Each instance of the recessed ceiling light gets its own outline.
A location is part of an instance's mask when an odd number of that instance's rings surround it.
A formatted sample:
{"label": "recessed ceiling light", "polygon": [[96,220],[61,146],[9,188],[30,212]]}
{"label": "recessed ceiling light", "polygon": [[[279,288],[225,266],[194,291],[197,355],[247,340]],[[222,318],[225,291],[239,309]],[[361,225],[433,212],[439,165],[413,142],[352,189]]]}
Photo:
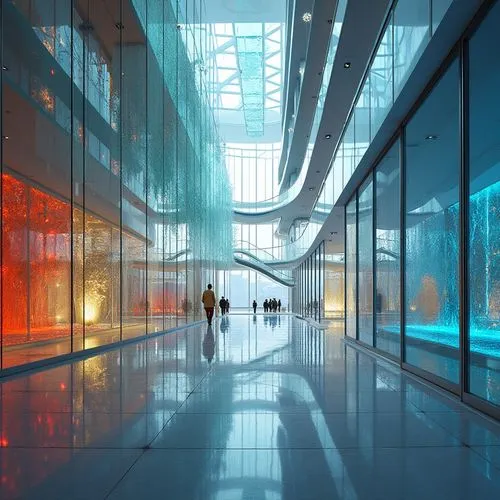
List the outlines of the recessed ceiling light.
{"label": "recessed ceiling light", "polygon": [[2,70],[4,71],[8,71],[8,67],[4,65],[2,65]]}
{"label": "recessed ceiling light", "polygon": [[332,137],[331,134],[327,134],[323,137],[325,137],[325,139],[330,139]]}
{"label": "recessed ceiling light", "polygon": [[345,62],[344,64],[344,68],[347,69],[349,69],[351,66],[351,62]]}
{"label": "recessed ceiling light", "polygon": [[425,137],[426,140],[434,140],[438,139],[438,136],[436,135],[431,134]]}
{"label": "recessed ceiling light", "polygon": [[302,17],[303,22],[307,23],[311,22],[312,18],[312,14],[309,12],[305,12]]}
{"label": "recessed ceiling light", "polygon": [[314,191],[315,188],[313,187],[309,187],[309,191]]}
{"label": "recessed ceiling light", "polygon": [[9,136],[2,136],[2,139],[7,140],[9,139]]}

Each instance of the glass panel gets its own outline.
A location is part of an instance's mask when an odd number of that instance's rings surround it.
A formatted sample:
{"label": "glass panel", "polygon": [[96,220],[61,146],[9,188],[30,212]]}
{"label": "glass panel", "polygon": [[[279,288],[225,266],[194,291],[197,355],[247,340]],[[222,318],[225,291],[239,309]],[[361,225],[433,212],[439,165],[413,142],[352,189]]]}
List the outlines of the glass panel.
{"label": "glass panel", "polygon": [[71,195],[71,82],[68,75],[70,57],[68,51],[72,20],[70,2],[49,1],[42,4],[33,2],[31,10],[24,2],[2,2],[3,26],[1,32],[3,47],[1,100],[2,114],[3,181],[2,190],[2,328],[3,368],[71,352],[71,206],[69,202]]}
{"label": "glass panel", "polygon": [[469,388],[471,393],[500,406],[499,376],[500,350],[500,186],[500,153],[498,149],[498,125],[500,118],[500,98],[498,91],[500,84],[500,63],[497,53],[490,49],[500,42],[500,33],[498,29],[500,21],[500,3],[497,3],[491,11],[470,42],[470,100],[469,104],[470,122],[470,138],[469,151],[470,157],[469,242],[469,339],[470,361]]}
{"label": "glass panel", "polygon": [[398,0],[393,16],[394,22],[394,97],[396,98],[399,94],[425,47],[430,37],[429,24],[430,23],[429,0]]}
{"label": "glass panel", "polygon": [[432,0],[432,25],[433,33],[439,25],[447,11],[453,2],[453,0]]}
{"label": "glass panel", "polygon": [[213,280],[215,266],[224,268],[232,262],[231,194],[213,115],[208,108],[207,75],[197,64],[209,50],[198,4],[157,0],[124,0],[119,2],[51,0],[2,2],[2,66],[1,111],[3,133],[1,215],[3,268],[1,338],[3,368],[150,333],[201,317],[200,293],[207,280]]}
{"label": "glass panel", "polygon": [[397,141],[387,153],[376,168],[375,190],[376,194],[376,208],[375,221],[376,227],[375,244],[376,266],[376,295],[375,299],[376,319],[376,347],[399,357],[400,353],[400,214],[400,176],[399,141]]}
{"label": "glass panel", "polygon": [[392,17],[383,36],[372,64],[370,73],[371,91],[371,97],[370,101],[371,111],[371,133],[373,138],[393,104],[393,57],[394,53],[393,40],[393,26]]}
{"label": "glass panel", "polygon": [[357,247],[357,227],[356,223],[357,207],[357,202],[355,198],[350,201],[346,207],[346,248],[345,252],[346,258],[346,299],[347,303],[346,318],[346,334],[356,339],[357,335]]}
{"label": "glass panel", "polygon": [[460,151],[459,132],[459,63],[455,60],[409,123],[406,132],[406,154],[407,162],[406,185],[406,302],[405,306],[406,322],[406,361],[456,384],[459,379],[459,305],[458,282],[459,208],[459,155]]}
{"label": "glass panel", "polygon": [[359,189],[358,212],[358,319],[359,340],[373,346],[373,184],[371,173]]}

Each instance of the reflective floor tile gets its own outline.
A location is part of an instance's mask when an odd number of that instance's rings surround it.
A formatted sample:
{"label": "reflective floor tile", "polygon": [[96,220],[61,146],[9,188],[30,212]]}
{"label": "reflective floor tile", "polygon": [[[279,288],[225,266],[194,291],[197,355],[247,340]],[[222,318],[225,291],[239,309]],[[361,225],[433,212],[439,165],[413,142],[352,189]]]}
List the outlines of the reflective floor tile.
{"label": "reflective floor tile", "polygon": [[260,413],[250,411],[230,414],[176,414],[152,444],[152,448],[175,448],[196,449],[200,448],[255,449],[300,448],[322,448],[319,433],[326,431],[323,419],[314,414],[270,413]]}
{"label": "reflective floor tile", "polygon": [[489,421],[489,420],[470,411],[460,413],[449,412],[441,413],[429,413],[427,414],[431,419],[458,439],[470,446],[492,445],[496,446],[500,445],[500,423],[496,424]]}
{"label": "reflective floor tile", "polygon": [[448,432],[424,414],[419,412],[409,412],[400,414],[392,413],[367,413],[325,414],[325,419],[336,447],[338,448],[379,447],[439,446],[461,446],[460,441],[456,439]]}
{"label": "reflective floor tile", "polygon": [[2,468],[2,482],[0,492],[1,500],[19,499],[28,500],[52,499],[92,500],[105,498],[142,453],[142,451],[124,450],[80,450],[58,449],[4,449],[0,449],[0,461]]}
{"label": "reflective floor tile", "polygon": [[149,498],[167,498],[187,500],[233,500],[237,499],[254,500],[264,499],[269,500],[306,500],[337,499],[336,488],[323,451],[319,450],[157,450],[153,449],[146,452],[137,462],[124,479],[113,492],[110,498],[123,500],[141,498],[147,490]]}

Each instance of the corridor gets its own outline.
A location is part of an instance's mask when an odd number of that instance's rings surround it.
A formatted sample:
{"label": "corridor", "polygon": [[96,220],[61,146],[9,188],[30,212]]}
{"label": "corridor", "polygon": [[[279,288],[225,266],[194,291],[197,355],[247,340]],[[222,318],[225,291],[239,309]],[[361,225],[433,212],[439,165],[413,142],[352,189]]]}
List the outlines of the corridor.
{"label": "corridor", "polygon": [[7,380],[1,384],[1,435],[0,439],[1,499],[81,499],[264,500],[350,499],[358,500],[500,499],[500,426],[468,409],[450,396],[436,391],[390,364],[344,343],[340,324],[322,332],[289,315],[231,315],[214,322],[213,330],[204,324],[115,349],[90,358]]}

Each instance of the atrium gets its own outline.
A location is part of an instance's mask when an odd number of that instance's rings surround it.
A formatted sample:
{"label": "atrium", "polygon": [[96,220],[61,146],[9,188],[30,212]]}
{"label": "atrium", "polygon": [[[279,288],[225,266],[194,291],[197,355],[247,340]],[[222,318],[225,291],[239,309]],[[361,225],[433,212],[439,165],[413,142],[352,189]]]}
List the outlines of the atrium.
{"label": "atrium", "polygon": [[90,499],[167,498],[175,500],[427,500],[500,498],[500,57],[500,0],[0,0],[0,267],[0,499]]}

